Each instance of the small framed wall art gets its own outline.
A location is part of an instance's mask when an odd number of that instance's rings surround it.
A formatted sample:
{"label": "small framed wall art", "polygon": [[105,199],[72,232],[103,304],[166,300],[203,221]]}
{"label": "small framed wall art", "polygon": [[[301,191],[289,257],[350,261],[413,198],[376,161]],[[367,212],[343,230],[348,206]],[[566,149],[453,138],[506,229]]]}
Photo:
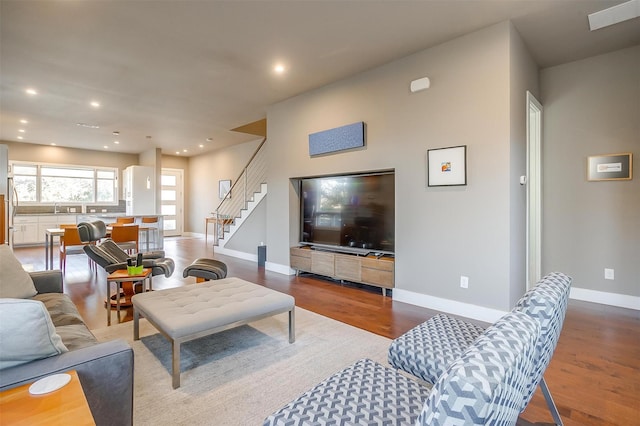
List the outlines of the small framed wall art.
{"label": "small framed wall art", "polygon": [[632,153],[621,153],[619,154],[609,154],[589,156],[587,163],[587,181],[632,180],[632,170],[633,166]]}
{"label": "small framed wall art", "polygon": [[459,186],[467,184],[466,173],[466,145],[445,148],[431,149],[427,150],[427,183],[429,187],[440,186]]}
{"label": "small framed wall art", "polygon": [[228,198],[232,198],[231,197],[229,193],[231,186],[231,180],[220,180],[219,183],[219,197],[220,199],[224,199],[229,194]]}

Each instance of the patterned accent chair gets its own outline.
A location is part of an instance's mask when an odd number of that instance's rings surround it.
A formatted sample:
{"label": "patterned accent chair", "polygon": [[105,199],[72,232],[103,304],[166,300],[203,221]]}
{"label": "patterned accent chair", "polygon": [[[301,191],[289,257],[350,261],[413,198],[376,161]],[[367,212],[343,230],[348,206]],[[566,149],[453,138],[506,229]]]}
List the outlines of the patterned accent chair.
{"label": "patterned accent chair", "polygon": [[[388,359],[390,364],[396,368],[409,373],[429,383],[435,383],[445,371],[471,343],[485,332],[482,327],[454,318],[439,314],[412,329],[392,342],[389,349]],[[572,279],[564,274],[556,272],[544,277],[532,288],[527,291],[516,305],[512,312],[522,312],[539,322],[541,334],[536,346],[536,364],[528,385],[528,390],[523,399],[521,411],[525,409],[535,392],[536,386],[540,386],[554,421],[558,426],[563,424],[543,375],[550,362],[559,338],[566,312]]]}
{"label": "patterned accent chair", "polygon": [[386,367],[368,359],[361,360],[330,377],[265,419],[264,425],[340,424],[395,425],[405,424],[426,425],[456,425],[515,424],[520,411],[521,403],[527,390],[528,381],[535,367],[536,343],[540,334],[539,324],[529,316],[520,312],[510,312],[499,320],[463,351],[460,357],[449,365],[431,389],[397,370]]}

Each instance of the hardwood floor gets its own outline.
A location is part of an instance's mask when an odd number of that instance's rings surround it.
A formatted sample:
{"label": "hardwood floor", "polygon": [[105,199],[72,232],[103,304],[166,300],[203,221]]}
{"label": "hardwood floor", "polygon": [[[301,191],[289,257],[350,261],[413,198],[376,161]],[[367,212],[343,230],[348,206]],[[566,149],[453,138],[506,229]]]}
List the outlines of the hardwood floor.
{"label": "hardwood floor", "polygon": [[[559,343],[545,377],[566,426],[591,425],[640,425],[640,311],[619,308],[571,300]],[[341,284],[308,276],[286,276],[259,268],[255,263],[213,253],[211,246],[204,243],[204,238],[165,238],[165,251],[176,263],[176,272],[169,278],[159,276],[154,278],[154,289],[168,288],[193,283],[193,278],[182,279],[182,270],[197,257],[213,257],[227,263],[229,274],[295,296],[297,306],[389,338],[394,338],[437,313],[431,310],[395,301],[390,297],[383,297],[379,289]],[[106,295],[105,272],[99,268],[97,274],[89,270],[86,257],[82,255],[70,255],[67,259],[65,279],[65,292],[72,298],[89,327],[95,329],[107,326],[104,302]],[[539,389],[522,416],[522,423],[550,424],[552,420]],[[23,264],[29,264],[36,270],[44,270],[44,247],[21,248],[14,251]],[[121,312],[121,320],[130,321],[132,314],[131,309]]]}

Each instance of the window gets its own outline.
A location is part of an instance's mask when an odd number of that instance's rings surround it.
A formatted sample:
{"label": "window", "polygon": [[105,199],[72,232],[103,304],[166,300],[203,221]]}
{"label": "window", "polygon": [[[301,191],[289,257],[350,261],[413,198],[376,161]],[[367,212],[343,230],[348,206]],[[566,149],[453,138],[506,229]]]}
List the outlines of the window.
{"label": "window", "polygon": [[23,165],[18,165],[14,164],[13,168],[14,174],[13,183],[14,181],[14,187],[18,195],[18,199],[22,202],[35,202],[38,200],[37,193],[37,166]]}
{"label": "window", "polygon": [[14,185],[21,203],[70,203],[93,204],[112,204],[117,203],[117,168],[99,168],[87,166],[73,166],[27,163],[17,163],[13,163]]}

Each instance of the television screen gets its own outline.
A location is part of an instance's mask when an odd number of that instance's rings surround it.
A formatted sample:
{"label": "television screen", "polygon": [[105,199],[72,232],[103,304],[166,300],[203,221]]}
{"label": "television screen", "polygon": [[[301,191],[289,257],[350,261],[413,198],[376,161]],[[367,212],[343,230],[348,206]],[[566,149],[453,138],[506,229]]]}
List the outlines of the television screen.
{"label": "television screen", "polygon": [[393,254],[394,250],[395,222],[395,181],[393,172],[386,173],[337,176],[301,179],[301,242],[306,244],[339,248],[352,249],[357,253],[374,252]]}

